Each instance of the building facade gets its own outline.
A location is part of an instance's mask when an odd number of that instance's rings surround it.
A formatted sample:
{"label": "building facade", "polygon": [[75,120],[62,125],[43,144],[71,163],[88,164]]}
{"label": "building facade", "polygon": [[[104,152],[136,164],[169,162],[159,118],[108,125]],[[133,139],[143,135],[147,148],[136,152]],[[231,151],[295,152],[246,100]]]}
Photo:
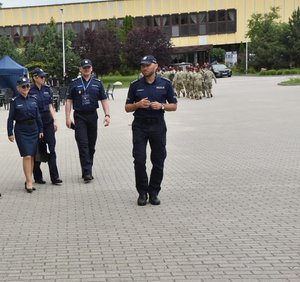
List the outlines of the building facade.
{"label": "building facade", "polygon": [[174,47],[173,51],[181,61],[197,62],[205,60],[210,49],[214,46],[234,46],[246,41],[247,23],[253,13],[269,13],[271,7],[280,7],[281,21],[287,22],[293,11],[300,7],[300,0],[105,0],[94,2],[83,1],[81,3],[30,7],[8,8],[0,9],[0,35],[9,36],[18,41],[21,37],[29,41],[43,30],[52,17],[57,24],[58,31],[62,28],[62,22],[65,29],[72,29],[77,35],[89,28],[99,29],[106,24],[107,20],[116,18],[121,26],[125,16],[132,16],[136,26],[144,26],[159,27],[170,36]]}

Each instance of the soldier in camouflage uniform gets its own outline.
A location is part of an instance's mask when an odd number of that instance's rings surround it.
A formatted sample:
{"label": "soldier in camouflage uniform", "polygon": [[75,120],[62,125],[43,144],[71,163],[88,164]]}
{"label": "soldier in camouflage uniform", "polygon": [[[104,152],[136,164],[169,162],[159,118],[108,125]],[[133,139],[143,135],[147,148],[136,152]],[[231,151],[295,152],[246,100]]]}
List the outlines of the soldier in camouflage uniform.
{"label": "soldier in camouflage uniform", "polygon": [[217,82],[216,78],[214,74],[211,70],[210,70],[206,68],[203,70],[204,74],[204,89],[206,93],[206,97],[209,98],[213,97],[212,92],[212,80],[214,80],[216,84]]}

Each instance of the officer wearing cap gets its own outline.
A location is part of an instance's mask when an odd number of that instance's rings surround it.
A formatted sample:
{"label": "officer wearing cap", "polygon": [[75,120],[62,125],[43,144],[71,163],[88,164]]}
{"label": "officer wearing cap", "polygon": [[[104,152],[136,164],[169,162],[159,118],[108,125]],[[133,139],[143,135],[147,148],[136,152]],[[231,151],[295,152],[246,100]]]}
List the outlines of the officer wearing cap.
{"label": "officer wearing cap", "polygon": [[34,190],[32,177],[34,158],[37,149],[38,139],[43,137],[43,126],[38,107],[37,99],[35,97],[28,95],[30,87],[30,80],[26,77],[22,77],[17,82],[17,89],[18,93],[11,101],[9,114],[7,122],[7,132],[9,141],[13,142],[16,141],[21,157],[23,157],[23,169],[26,179],[25,184],[25,188],[28,193],[30,193]]}
{"label": "officer wearing cap", "polygon": [[[125,108],[125,112],[133,112],[134,118],[132,125],[133,141],[133,153],[135,174],[136,188],[139,194],[137,204],[141,206],[146,205],[149,194],[149,202],[153,205],[159,205],[160,201],[158,195],[161,189],[161,184],[163,177],[164,162],[166,157],[166,124],[164,118],[165,111],[175,111],[177,108],[177,100],[170,81],[156,74],[158,66],[157,61],[154,56],[149,55],[142,58],[140,64],[143,77],[131,83],[128,93]],[[152,168],[149,181],[146,169],[146,150],[148,141],[151,149],[151,156]]]}
{"label": "officer wearing cap", "polygon": [[[81,76],[73,79],[69,87],[65,106],[66,120],[66,127],[75,129],[75,138],[78,146],[82,175],[85,183],[89,182],[94,178],[92,173],[93,161],[95,150],[95,146],[97,138],[98,120],[98,115],[97,110],[99,106],[99,102],[100,100],[104,113],[104,126],[108,126],[110,123],[110,119],[109,104],[103,85],[101,81],[92,76],[93,69],[91,60],[85,59],[80,62],[80,67],[79,69]],[[74,110],[74,122],[72,121],[70,116],[72,107]]]}
{"label": "officer wearing cap", "polygon": [[[58,169],[57,168],[56,153],[55,149],[56,143],[55,133],[57,130],[57,123],[55,119],[55,111],[53,105],[53,92],[51,88],[45,84],[45,78],[47,74],[40,68],[35,68],[32,72],[32,78],[33,84],[30,89],[29,94],[33,96],[37,99],[39,109],[43,124],[44,139],[48,146],[50,154],[49,155],[48,165],[49,169],[50,177],[52,184],[57,185],[63,182],[59,177]],[[47,182],[43,179],[43,175],[40,166],[42,162],[34,161],[34,169],[33,171],[35,182],[40,184],[44,184]]]}

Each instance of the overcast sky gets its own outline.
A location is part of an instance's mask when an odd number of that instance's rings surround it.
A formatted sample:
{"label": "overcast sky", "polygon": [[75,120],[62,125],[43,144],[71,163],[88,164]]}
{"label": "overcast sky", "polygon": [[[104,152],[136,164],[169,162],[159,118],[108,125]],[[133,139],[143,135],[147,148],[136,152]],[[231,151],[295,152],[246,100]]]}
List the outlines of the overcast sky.
{"label": "overcast sky", "polygon": [[103,0],[86,0],[88,1],[80,0],[30,0],[0,0],[0,3],[2,3],[2,8],[15,7],[21,7],[34,6],[45,5],[62,4],[73,3],[88,2],[105,1]]}

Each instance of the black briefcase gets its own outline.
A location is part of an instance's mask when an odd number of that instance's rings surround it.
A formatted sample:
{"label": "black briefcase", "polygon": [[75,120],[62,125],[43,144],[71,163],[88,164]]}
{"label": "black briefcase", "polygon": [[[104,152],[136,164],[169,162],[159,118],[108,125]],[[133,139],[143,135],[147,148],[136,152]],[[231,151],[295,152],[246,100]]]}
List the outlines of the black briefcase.
{"label": "black briefcase", "polygon": [[40,162],[48,162],[49,160],[49,155],[50,155],[47,150],[47,144],[44,139],[39,139],[38,145],[37,147],[37,151],[35,157],[35,161]]}

